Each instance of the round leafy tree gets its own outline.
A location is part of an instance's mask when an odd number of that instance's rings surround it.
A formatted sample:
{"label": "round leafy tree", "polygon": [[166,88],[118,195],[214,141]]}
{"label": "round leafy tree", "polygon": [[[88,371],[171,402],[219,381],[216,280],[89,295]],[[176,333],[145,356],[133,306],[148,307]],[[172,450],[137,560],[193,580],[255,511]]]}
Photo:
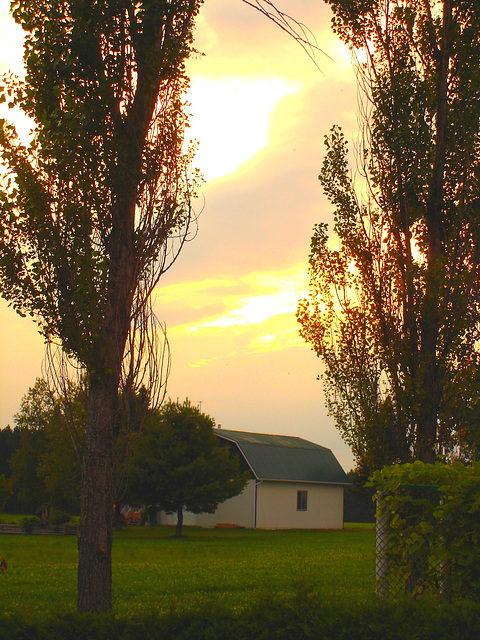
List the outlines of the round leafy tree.
{"label": "round leafy tree", "polygon": [[214,432],[215,421],[195,407],[187,399],[182,403],[170,401],[160,409],[151,413],[145,436],[138,442],[133,461],[129,489],[130,496],[147,504],[155,505],[167,512],[177,514],[176,536],[182,536],[183,509],[196,513],[212,513],[220,503],[242,491],[250,475],[240,473],[238,458],[232,457],[228,448],[220,446]]}

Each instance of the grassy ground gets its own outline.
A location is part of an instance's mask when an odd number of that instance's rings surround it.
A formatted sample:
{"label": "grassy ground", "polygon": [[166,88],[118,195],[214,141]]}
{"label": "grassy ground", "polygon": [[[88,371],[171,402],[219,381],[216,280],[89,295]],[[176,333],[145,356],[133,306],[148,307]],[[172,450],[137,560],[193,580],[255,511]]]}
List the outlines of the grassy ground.
{"label": "grassy ground", "polygon": [[19,524],[21,523],[22,519],[26,517],[25,514],[0,514],[0,523]]}
{"label": "grassy ground", "polygon": [[173,539],[171,527],[132,527],[116,534],[114,549],[114,614],[103,616],[75,615],[76,537],[0,535],[0,555],[6,558],[9,567],[0,576],[0,640],[144,640],[149,637],[158,640],[302,640],[441,640],[478,640],[480,636],[480,606],[475,602],[446,603],[427,597],[392,604],[374,597],[374,532],[372,528],[353,525],[340,532],[287,531],[207,530],[187,527],[183,540]]}
{"label": "grassy ground", "polygon": [[[158,612],[194,613],[212,605],[235,612],[241,611],[255,599],[272,596],[309,598],[314,595],[326,604],[334,602],[357,603],[372,601],[374,590],[374,533],[371,528],[348,527],[343,531],[270,531],[185,529],[185,537],[179,540],[172,537],[172,529],[161,527],[131,527],[115,534],[113,561],[115,613],[122,616],[135,616]],[[6,612],[34,617],[51,613],[56,615],[75,611],[77,549],[75,537],[51,536],[19,536],[0,534],[0,554],[8,562],[8,569],[0,575],[0,600]]]}

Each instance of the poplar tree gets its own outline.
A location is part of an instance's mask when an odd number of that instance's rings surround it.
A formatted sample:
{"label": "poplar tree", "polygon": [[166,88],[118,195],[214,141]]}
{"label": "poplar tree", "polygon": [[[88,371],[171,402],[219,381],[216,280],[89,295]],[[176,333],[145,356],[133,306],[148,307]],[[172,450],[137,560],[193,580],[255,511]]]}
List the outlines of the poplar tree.
{"label": "poplar tree", "polygon": [[476,0],[327,0],[333,11],[333,29],[350,48],[356,60],[362,109],[363,135],[359,144],[359,169],[355,178],[350,170],[347,143],[339,126],[326,137],[327,153],[319,178],[335,212],[333,235],[324,223],[315,227],[310,256],[310,297],[300,303],[298,313],[302,334],[322,360],[328,405],[343,436],[351,446],[359,464],[371,470],[388,463],[417,459],[432,463],[438,455],[467,455],[476,430],[471,418],[478,414],[478,385],[480,321],[480,138],[480,6]]}
{"label": "poplar tree", "polygon": [[111,607],[111,563],[116,441],[120,397],[138,389],[159,365],[154,351],[156,332],[149,295],[187,237],[196,178],[191,172],[191,153],[184,143],[185,117],[183,97],[187,84],[184,63],[192,51],[192,25],[202,0],[12,0],[12,15],[25,31],[24,61],[26,72],[24,80],[5,76],[0,99],[21,111],[34,123],[30,141],[20,141],[13,126],[2,120],[0,132],[0,153],[4,169],[0,194],[0,285],[2,294],[21,315],[32,315],[47,343],[55,343],[88,374],[86,433],[82,466],[81,511],[78,546],[78,611],[108,611]]}

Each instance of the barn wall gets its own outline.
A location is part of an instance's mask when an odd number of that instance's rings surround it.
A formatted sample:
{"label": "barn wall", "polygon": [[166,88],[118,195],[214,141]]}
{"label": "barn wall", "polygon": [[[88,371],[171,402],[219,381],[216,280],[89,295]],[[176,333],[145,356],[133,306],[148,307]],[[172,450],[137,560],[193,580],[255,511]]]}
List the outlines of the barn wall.
{"label": "barn wall", "polygon": [[[184,524],[210,528],[218,524],[228,524],[247,528],[280,529],[302,528],[309,529],[343,529],[343,486],[306,483],[261,481],[257,485],[256,514],[256,525],[255,521],[255,480],[250,480],[241,494],[220,504],[214,514],[205,513],[197,515],[184,511]],[[297,511],[297,490],[307,491],[307,511]],[[162,512],[159,523],[172,525],[176,524],[176,514],[168,515]]]}
{"label": "barn wall", "polygon": [[[168,514],[163,511],[158,511],[156,515],[156,520],[159,525],[175,526],[177,523],[177,513],[172,513]],[[183,524],[186,526],[193,526],[197,524],[197,515],[190,512],[184,510],[184,515]]]}
{"label": "barn wall", "polygon": [[203,513],[197,515],[197,525],[204,527],[213,527],[218,524],[228,524],[250,528],[254,528],[254,494],[255,480],[250,480],[241,494],[227,500],[219,506],[214,514]]}
{"label": "barn wall", "polygon": [[[284,482],[272,482],[264,481],[257,486],[257,528],[277,528],[281,529],[298,528],[327,529],[343,529],[343,486],[333,485],[321,485],[306,483]],[[297,511],[297,490],[307,490],[307,511]]]}

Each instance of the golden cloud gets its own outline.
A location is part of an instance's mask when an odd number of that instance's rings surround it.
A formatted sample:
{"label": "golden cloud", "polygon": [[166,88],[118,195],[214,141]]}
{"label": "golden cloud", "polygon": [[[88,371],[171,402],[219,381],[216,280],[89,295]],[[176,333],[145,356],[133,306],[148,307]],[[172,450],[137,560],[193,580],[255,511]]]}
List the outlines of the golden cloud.
{"label": "golden cloud", "polygon": [[[192,323],[186,323],[173,328],[172,332],[186,334],[198,334],[210,330],[226,330],[235,327],[247,327],[253,325],[264,325],[272,319],[285,316],[290,319],[294,318],[299,299],[305,296],[307,287],[307,275],[306,270],[303,266],[287,272],[281,272],[250,274],[240,278],[239,285],[243,285],[243,290],[253,291],[252,295],[223,295],[220,300],[214,300],[212,296],[219,293],[218,286],[222,281],[210,281],[190,284],[193,292],[203,291],[205,305],[222,304],[227,310],[220,314],[206,317],[198,322]],[[186,293],[188,298],[190,285],[185,283],[180,286],[183,297]],[[227,286],[231,286],[231,280],[226,280]],[[263,345],[267,344],[269,340],[263,339]],[[170,288],[170,296],[173,296],[173,288]],[[270,335],[265,330],[262,335]],[[259,336],[254,340],[262,340]],[[292,331],[288,327],[287,332]]]}

